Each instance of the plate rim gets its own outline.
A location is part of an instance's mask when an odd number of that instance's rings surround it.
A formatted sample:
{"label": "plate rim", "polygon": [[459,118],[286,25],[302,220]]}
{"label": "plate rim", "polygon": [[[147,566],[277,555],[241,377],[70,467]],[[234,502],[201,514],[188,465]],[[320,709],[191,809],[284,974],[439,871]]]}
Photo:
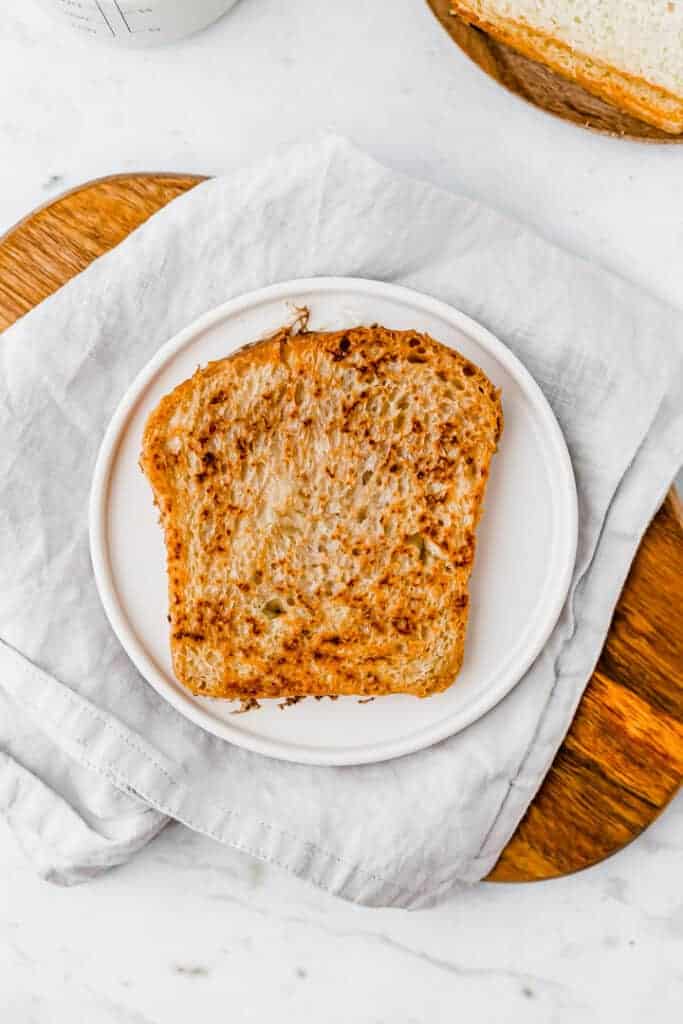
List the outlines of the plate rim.
{"label": "plate rim", "polygon": [[[578,539],[578,499],[574,474],[566,442],[554,413],[539,385],[518,357],[486,327],[448,303],[403,285],[356,277],[322,276],[287,280],[238,295],[200,315],[165,342],[134,377],[116,407],[103,436],[93,472],[88,508],[90,553],[97,591],[111,628],[138,672],[155,691],[182,715],[212,735],[247,750],[284,761],[321,766],[347,766],[382,762],[424,749],[462,731],[497,705],[522,680],[554,629],[567,596],[575,563]],[[234,725],[214,719],[192,700],[190,693],[173,687],[149,655],[130,624],[118,599],[108,552],[109,481],[126,424],[151,381],[173,357],[206,330],[257,304],[288,298],[297,291],[320,293],[345,290],[397,301],[447,320],[493,357],[513,377],[541,420],[545,439],[556,458],[554,478],[566,520],[564,562],[538,634],[494,688],[481,695],[465,711],[448,715],[406,737],[328,751],[322,748],[301,745],[294,749],[283,741],[241,731]]]}

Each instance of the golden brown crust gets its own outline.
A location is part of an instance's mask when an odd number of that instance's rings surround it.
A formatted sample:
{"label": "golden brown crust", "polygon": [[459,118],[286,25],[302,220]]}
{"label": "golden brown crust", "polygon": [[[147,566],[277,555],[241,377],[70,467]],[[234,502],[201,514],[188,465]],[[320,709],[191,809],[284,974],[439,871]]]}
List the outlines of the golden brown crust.
{"label": "golden brown crust", "polygon": [[196,694],[233,699],[403,692],[424,696],[450,686],[461,665],[468,611],[468,584],[489,464],[503,427],[499,394],[480,369],[423,333],[392,331],[375,325],[330,333],[303,332],[292,337],[287,330],[201,369],[162,400],[147,421],[140,464],[151,482],[166,538],[173,663],[178,679]]}
{"label": "golden brown crust", "polygon": [[649,124],[671,134],[680,134],[683,130],[683,98],[658,85],[614,67],[599,59],[582,54],[552,35],[515,19],[483,14],[477,7],[467,0],[453,0],[452,9],[464,20],[528,57],[544,64],[565,77],[577,82],[588,91]]}

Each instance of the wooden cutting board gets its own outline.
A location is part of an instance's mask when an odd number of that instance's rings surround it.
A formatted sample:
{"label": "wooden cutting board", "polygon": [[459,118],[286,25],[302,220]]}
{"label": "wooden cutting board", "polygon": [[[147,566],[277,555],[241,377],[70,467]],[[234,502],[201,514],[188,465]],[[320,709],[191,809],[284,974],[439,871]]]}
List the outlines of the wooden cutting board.
{"label": "wooden cutting board", "polygon": [[[603,653],[569,732],[540,791],[489,877],[497,881],[537,880],[563,875],[596,863],[630,842],[656,817],[678,789],[683,779],[683,518],[677,497],[672,491],[648,529],[620,599]],[[0,240],[0,331],[8,326],[117,243],[158,209],[202,180],[195,176],[139,174],[117,176],[86,184],[36,210]]]}
{"label": "wooden cutting board", "polygon": [[622,138],[651,143],[683,143],[683,135],[672,135],[645,123],[605,101],[594,96],[581,86],[496,40],[481,30],[470,25],[454,12],[451,0],[426,0],[433,12],[459,48],[488,75],[511,92],[537,107],[568,121],[599,132]]}

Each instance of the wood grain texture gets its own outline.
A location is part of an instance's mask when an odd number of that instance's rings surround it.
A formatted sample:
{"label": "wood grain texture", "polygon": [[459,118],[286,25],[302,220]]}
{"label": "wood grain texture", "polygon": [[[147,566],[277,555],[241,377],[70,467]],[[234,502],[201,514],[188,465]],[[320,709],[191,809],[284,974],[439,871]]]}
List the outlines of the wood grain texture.
{"label": "wood grain texture", "polygon": [[82,270],[98,256],[112,248],[165,204],[199,182],[202,178],[168,174],[153,175],[116,175],[80,186],[33,212],[0,239],[0,331]]}
{"label": "wood grain texture", "polygon": [[[677,497],[671,492],[646,533],[615,612],[607,643],[567,736],[544,783],[489,878],[496,881],[529,881],[564,875],[600,861],[630,842],[658,815],[683,781],[683,518]],[[198,183],[201,178],[177,175],[130,175],[104,179],[78,188],[35,212],[0,239],[0,330],[5,328],[124,237],[166,203]]]}
{"label": "wood grain texture", "polygon": [[683,143],[683,135],[672,135],[645,123],[590,93],[581,86],[496,40],[484,32],[470,25],[452,11],[451,0],[426,0],[433,12],[459,48],[486,73],[510,91],[535,106],[563,119],[601,133],[643,142],[672,144]]}
{"label": "wood grain texture", "polygon": [[672,491],[645,534],[616,608],[607,641],[568,734],[542,786],[490,876],[495,881],[535,880],[563,875],[597,863],[634,839],[659,814],[683,782],[683,517],[678,496]]}

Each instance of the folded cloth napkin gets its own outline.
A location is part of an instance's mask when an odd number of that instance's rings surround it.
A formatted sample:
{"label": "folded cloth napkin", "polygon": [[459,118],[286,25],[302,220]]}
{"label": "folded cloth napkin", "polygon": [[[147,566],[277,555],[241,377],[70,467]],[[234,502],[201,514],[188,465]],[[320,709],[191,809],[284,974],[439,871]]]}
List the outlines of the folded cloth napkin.
{"label": "folded cloth napkin", "polygon": [[[6,332],[0,343],[0,807],[43,876],[60,883],[73,883],[127,859],[173,818],[241,851],[277,864],[342,897],[372,905],[423,906],[488,873],[538,788],[564,736],[602,645],[618,594],[641,536],[683,459],[683,324],[679,316],[615,277],[559,250],[485,206],[388,171],[343,141],[334,138],[294,148],[246,171],[207,182],[173,203]],[[236,748],[205,733],[169,707],[135,671],[107,623],[94,586],[88,548],[87,509],[92,469],[105,427],[122,393],[161,344],[198,315],[232,296],[281,280],[319,275],[349,275],[402,283],[451,303],[486,325],[520,357],[543,389],[564,431],[575,469],[580,503],[580,537],[570,594],[557,626],[531,670],[503,702],[464,732],[427,750],[388,763],[335,769],[281,763]]]}

